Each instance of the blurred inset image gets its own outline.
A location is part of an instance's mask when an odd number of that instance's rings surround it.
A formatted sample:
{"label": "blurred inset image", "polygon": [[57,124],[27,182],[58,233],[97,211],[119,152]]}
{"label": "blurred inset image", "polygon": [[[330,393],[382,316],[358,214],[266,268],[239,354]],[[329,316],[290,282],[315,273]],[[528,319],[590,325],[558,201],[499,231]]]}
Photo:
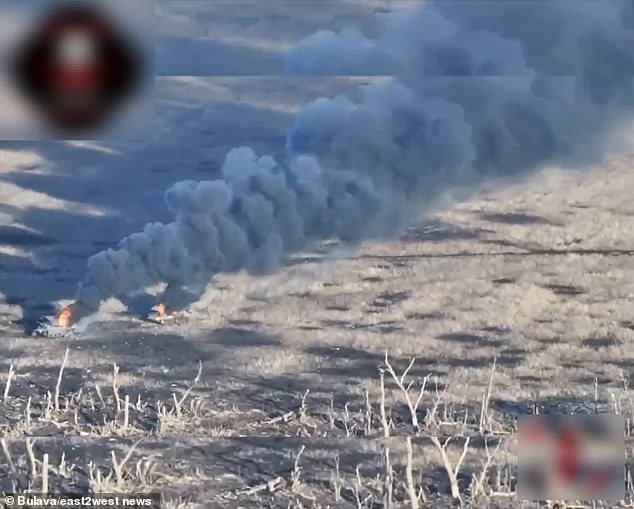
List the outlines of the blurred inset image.
{"label": "blurred inset image", "polygon": [[519,422],[519,464],[518,491],[521,499],[538,500],[550,499],[619,500],[623,498],[625,483],[624,422],[622,416],[609,414],[589,415],[552,415],[523,416]]}
{"label": "blurred inset image", "polygon": [[148,94],[151,71],[148,32],[140,39],[139,34],[148,27],[151,4],[146,2],[141,12],[138,6],[126,7],[121,3],[64,1],[60,2],[39,3],[37,7],[3,7],[3,17],[16,18],[19,27],[11,36],[0,41],[0,52],[4,70],[0,84],[0,106],[4,111],[6,106],[11,113],[0,125],[0,139],[51,137],[77,139],[103,136],[110,133],[123,118],[141,111],[139,107]]}

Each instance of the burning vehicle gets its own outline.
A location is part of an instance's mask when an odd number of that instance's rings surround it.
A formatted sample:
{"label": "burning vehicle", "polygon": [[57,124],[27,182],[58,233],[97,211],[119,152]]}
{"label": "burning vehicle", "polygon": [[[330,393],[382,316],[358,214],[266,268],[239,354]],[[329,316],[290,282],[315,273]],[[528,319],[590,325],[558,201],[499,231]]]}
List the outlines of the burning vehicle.
{"label": "burning vehicle", "polygon": [[[33,333],[34,336],[51,337],[66,337],[77,333],[77,323],[80,314],[77,309],[77,305],[70,304],[63,309],[59,314],[55,315],[46,316],[41,319]],[[144,317],[144,320],[153,323],[163,325],[171,323],[178,324],[190,316],[190,312],[185,309],[174,309],[170,308],[163,302],[161,302],[153,307],[150,313]]]}
{"label": "burning vehicle", "polygon": [[153,307],[151,312],[145,317],[146,321],[162,325],[172,323],[178,324],[184,319],[190,316],[189,310],[177,310],[169,309],[164,302],[161,302]]}
{"label": "burning vehicle", "polygon": [[53,337],[64,337],[75,334],[76,330],[73,320],[73,308],[71,304],[62,310],[57,316],[46,316],[41,319],[33,333],[34,336]]}
{"label": "burning vehicle", "polygon": [[[178,325],[191,316],[190,305],[198,300],[205,287],[185,287],[175,284],[167,286],[156,305],[152,307],[150,312],[140,317],[143,321],[161,325],[171,324]],[[41,319],[33,332],[34,336],[55,337],[66,337],[77,333],[84,327],[79,327],[80,321],[96,314],[98,310],[85,304],[82,300],[78,299],[66,306],[56,315],[45,316]]]}

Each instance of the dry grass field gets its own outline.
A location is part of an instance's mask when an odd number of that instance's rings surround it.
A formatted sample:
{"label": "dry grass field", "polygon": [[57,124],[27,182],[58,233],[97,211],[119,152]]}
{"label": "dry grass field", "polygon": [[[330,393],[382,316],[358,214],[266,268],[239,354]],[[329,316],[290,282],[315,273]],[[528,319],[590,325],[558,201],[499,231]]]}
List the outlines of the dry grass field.
{"label": "dry grass field", "polygon": [[113,300],[80,337],[54,339],[25,336],[16,305],[4,304],[0,429],[2,433],[1,491],[42,490],[115,492],[160,491],[169,507],[444,507],[462,503],[463,507],[537,507],[515,499],[516,445],[513,434],[518,414],[556,409],[566,412],[612,411],[626,415],[629,430],[633,411],[630,378],[633,364],[632,271],[634,210],[631,201],[633,159],[625,157],[586,171],[570,172],[549,167],[522,182],[494,183],[468,199],[445,206],[397,239],[345,249],[331,242],[298,256],[277,273],[257,278],[242,274],[219,276],[183,323],[160,326],[147,323]]}
{"label": "dry grass field", "polygon": [[[634,507],[632,439],[634,348],[634,156],[619,156],[595,167],[571,169],[545,167],[519,178],[486,182],[479,188],[442,196],[399,237],[350,247],[329,239],[290,258],[278,271],[258,277],[243,273],[219,274],[183,320],[161,326],[143,319],[164,289],[160,286],[127,301],[109,300],[79,334],[58,338],[31,336],[39,318],[59,311],[73,299],[88,258],[152,221],[170,221],[162,194],[174,181],[218,179],[225,155],[233,146],[250,145],[259,155],[281,156],[295,115],[310,100],[344,94],[358,99],[359,86],[388,77],[283,77],[284,52],[317,30],[356,27],[373,37],[389,11],[411,7],[411,1],[351,0],[344,2],[249,1],[241,2],[161,2],[157,17],[158,35],[157,123],[144,139],[91,142],[2,142],[0,150],[0,492],[160,493],[164,509],[312,508],[397,509],[574,507],[579,508]],[[517,497],[517,417],[536,412],[590,413],[615,411],[626,419],[627,497],[622,502],[521,502]],[[631,146],[634,131],[625,131],[614,147]]]}

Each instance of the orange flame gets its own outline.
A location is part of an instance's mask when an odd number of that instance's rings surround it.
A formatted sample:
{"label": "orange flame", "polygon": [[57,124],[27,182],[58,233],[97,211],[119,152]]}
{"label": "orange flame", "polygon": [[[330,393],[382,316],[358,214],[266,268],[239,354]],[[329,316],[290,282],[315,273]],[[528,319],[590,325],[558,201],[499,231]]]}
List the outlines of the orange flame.
{"label": "orange flame", "polygon": [[72,321],[72,306],[68,306],[60,312],[57,318],[57,325],[65,328],[70,326]]}
{"label": "orange flame", "polygon": [[160,302],[156,307],[157,314],[161,317],[166,317],[168,314],[166,306],[163,302]]}

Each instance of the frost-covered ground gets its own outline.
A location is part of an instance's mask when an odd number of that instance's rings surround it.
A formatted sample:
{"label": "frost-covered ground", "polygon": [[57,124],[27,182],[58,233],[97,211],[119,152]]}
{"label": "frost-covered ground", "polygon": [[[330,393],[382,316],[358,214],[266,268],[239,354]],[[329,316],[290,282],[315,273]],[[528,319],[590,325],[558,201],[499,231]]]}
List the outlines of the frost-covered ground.
{"label": "frost-covered ground", "polygon": [[[383,465],[379,367],[384,364],[386,351],[399,374],[416,357],[409,374],[417,385],[430,375],[421,405],[424,434],[411,430],[402,396],[386,373],[388,411],[395,436],[415,435],[414,472],[432,508],[446,504],[449,481],[427,436],[464,434],[473,438],[459,480],[461,492],[473,496],[470,474],[483,472],[483,432],[503,437],[513,430],[513,418],[536,404],[566,410],[606,407],[631,413],[630,377],[634,364],[634,265],[634,157],[622,156],[597,167],[571,171],[548,167],[519,181],[492,182],[461,200],[446,199],[400,238],[347,249],[329,241],[295,257],[280,271],[259,278],[237,273],[218,276],[183,324],[160,326],[144,322],[139,311],[153,303],[107,303],[98,319],[79,337],[59,339],[35,338],[28,334],[39,317],[53,312],[72,299],[87,258],[152,220],[168,220],[161,193],[175,180],[216,178],[227,150],[246,143],[260,153],[280,154],[293,113],[311,98],[356,92],[357,85],[381,78],[278,78],[284,49],[317,28],[357,25],[370,33],[388,2],[350,2],[336,12],[298,2],[251,3],[248,10],[229,2],[180,2],[165,8],[160,20],[159,71],[172,75],[157,82],[157,122],[153,134],[136,141],[5,143],[0,147],[0,272],[1,318],[0,371],[5,379],[12,363],[16,376],[1,407],[0,428],[20,472],[26,437],[37,435],[36,457],[48,452],[57,466],[62,452],[80,467],[79,474],[55,475],[56,488],[116,490],[157,489],[198,507],[301,507],[360,507],[355,496],[381,501]],[[487,486],[473,503],[513,506],[496,472],[513,472],[513,443],[505,443],[484,476]],[[135,449],[142,469],[131,467],[122,482],[91,480],[86,464],[90,458],[106,472],[112,468],[110,449],[121,459],[138,437],[145,440]],[[66,347],[69,351],[60,386],[61,409],[47,402],[47,392],[53,393]],[[9,490],[11,478],[27,484],[28,474],[15,475],[0,460],[0,489]],[[404,479],[404,440],[390,446],[399,479]],[[182,398],[201,364],[201,374],[181,408],[174,406],[172,391]],[[133,404],[127,424],[115,394]],[[407,494],[398,483],[394,498],[406,504]],[[488,394],[488,418],[481,418],[482,398]],[[283,484],[247,492],[279,477]],[[32,397],[32,414],[26,426],[26,400]],[[144,474],[143,461],[156,466]],[[293,464],[304,444],[298,467]]]}

